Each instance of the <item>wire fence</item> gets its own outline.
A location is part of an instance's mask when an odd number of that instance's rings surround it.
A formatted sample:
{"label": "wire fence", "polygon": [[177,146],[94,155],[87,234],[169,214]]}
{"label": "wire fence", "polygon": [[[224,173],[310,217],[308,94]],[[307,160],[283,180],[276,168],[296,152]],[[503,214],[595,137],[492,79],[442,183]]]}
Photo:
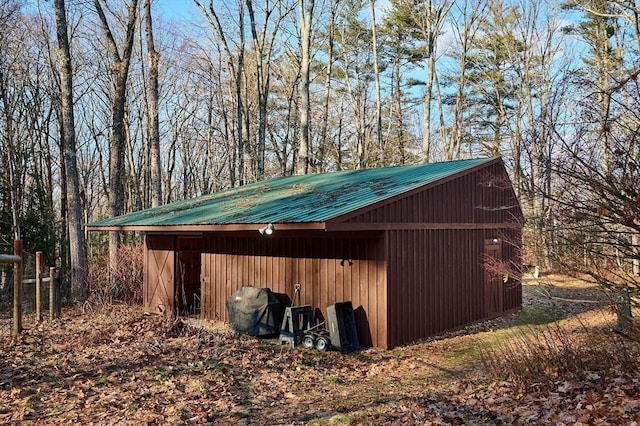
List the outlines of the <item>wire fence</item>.
{"label": "wire fence", "polygon": [[[59,316],[60,306],[59,281],[54,268],[41,268],[45,270],[37,277],[36,272],[36,254],[23,252],[22,257],[23,272],[21,286],[21,303],[20,328],[32,328],[45,317],[53,318]],[[13,264],[0,264],[0,336],[10,336],[15,330],[15,310],[13,300],[15,295],[14,284]],[[51,301],[53,297],[53,307]]]}

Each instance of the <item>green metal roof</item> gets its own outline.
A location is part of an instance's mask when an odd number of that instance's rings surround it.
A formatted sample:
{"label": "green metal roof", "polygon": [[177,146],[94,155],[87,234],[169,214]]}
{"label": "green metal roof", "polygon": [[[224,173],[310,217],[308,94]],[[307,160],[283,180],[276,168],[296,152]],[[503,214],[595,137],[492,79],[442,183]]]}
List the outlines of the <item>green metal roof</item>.
{"label": "green metal roof", "polygon": [[277,223],[304,223],[323,222],[464,171],[495,160],[495,157],[416,165],[356,170],[275,178],[253,183],[219,192],[98,221],[89,224],[88,228],[198,225],[219,225]]}

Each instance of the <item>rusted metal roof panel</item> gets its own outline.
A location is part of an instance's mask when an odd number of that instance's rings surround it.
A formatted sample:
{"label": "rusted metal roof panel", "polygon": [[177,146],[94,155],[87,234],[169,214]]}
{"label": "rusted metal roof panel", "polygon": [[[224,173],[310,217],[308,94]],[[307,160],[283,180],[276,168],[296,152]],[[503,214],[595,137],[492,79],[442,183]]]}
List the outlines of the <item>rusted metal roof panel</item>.
{"label": "rusted metal roof panel", "polygon": [[482,158],[407,166],[345,171],[329,173],[274,178],[219,192],[173,203],[91,223],[88,227],[93,228],[138,226],[216,225],[277,223],[313,223],[322,222],[361,209],[432,183],[464,172],[495,160],[498,158]]}

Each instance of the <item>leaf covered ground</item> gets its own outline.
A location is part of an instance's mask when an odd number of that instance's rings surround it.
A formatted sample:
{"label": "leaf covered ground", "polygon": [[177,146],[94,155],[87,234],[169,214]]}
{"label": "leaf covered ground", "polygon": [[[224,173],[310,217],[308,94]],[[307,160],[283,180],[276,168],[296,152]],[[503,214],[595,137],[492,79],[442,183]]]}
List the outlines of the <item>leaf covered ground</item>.
{"label": "leaf covered ground", "polygon": [[[524,309],[516,315],[475,325],[448,335],[388,351],[372,349],[346,354],[281,347],[276,340],[258,339],[201,327],[200,323],[144,315],[139,309],[115,305],[97,313],[73,307],[64,311],[63,319],[27,329],[18,340],[3,339],[0,363],[0,424],[468,424],[637,424],[640,420],[640,380],[637,347],[611,331],[613,316],[598,290],[587,283],[559,278],[554,282],[525,281]],[[594,340],[607,342],[603,345],[593,345]],[[538,342],[549,343],[540,350]],[[593,352],[595,346],[605,352]]]}

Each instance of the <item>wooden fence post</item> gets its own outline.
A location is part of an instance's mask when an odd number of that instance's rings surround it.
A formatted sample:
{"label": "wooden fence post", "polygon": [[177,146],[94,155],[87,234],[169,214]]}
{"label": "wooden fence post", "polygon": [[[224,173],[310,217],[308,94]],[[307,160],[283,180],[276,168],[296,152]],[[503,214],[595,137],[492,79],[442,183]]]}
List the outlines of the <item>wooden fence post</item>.
{"label": "wooden fence post", "polygon": [[59,317],[60,313],[59,304],[59,299],[58,284],[56,276],[56,267],[50,267],[49,272],[50,281],[49,294],[49,319],[52,320]]}
{"label": "wooden fence post", "polygon": [[56,318],[60,318],[61,314],[62,296],[62,275],[59,270],[54,269],[55,281],[54,279],[55,285],[55,306],[56,312],[55,314]]}
{"label": "wooden fence post", "polygon": [[36,320],[38,323],[42,321],[42,266],[43,252],[39,251],[36,252],[35,263],[36,263],[35,270],[35,292],[36,316]]}
{"label": "wooden fence post", "polygon": [[22,273],[23,263],[22,259],[23,251],[22,240],[14,240],[14,255],[21,259],[14,264],[14,273],[13,294],[14,298],[13,303],[13,314],[14,318],[13,327],[13,335],[15,336],[19,335],[22,330],[22,287],[23,271]]}
{"label": "wooden fence post", "polygon": [[50,267],[49,272],[50,281],[49,292],[49,319],[52,320],[55,318],[55,311],[56,313],[55,306],[55,268]]}

